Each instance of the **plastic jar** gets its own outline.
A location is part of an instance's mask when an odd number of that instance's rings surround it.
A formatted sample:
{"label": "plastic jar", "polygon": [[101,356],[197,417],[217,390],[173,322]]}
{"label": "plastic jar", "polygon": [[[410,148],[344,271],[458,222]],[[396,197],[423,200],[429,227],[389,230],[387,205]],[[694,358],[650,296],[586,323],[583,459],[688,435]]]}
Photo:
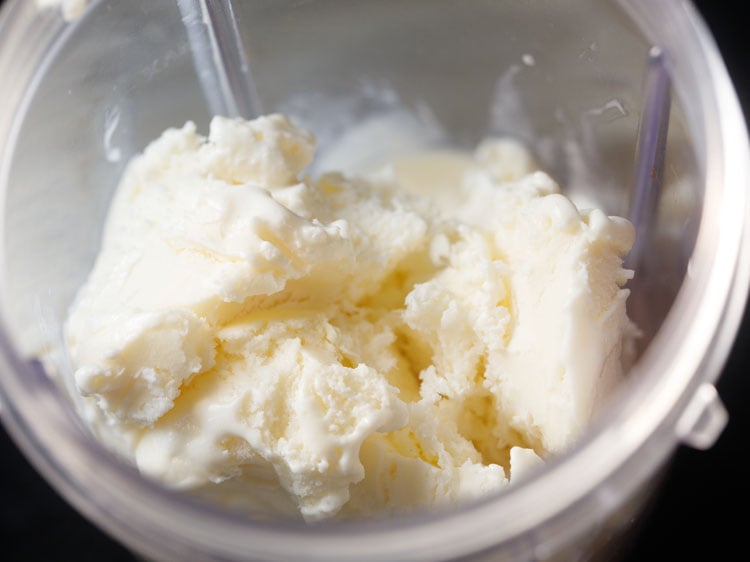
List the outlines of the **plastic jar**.
{"label": "plastic jar", "polygon": [[192,119],[205,131],[209,116],[178,7],[168,0],[93,1],[80,19],[66,23],[55,10],[40,10],[35,3],[10,0],[0,11],[0,187],[2,195],[0,377],[3,422],[36,467],[77,509],[141,555],[158,559],[373,560],[513,559],[609,558],[658,484],[659,473],[679,443],[709,447],[724,424],[724,413],[713,386],[737,330],[748,288],[748,144],[742,114],[715,46],[689,2],[648,0],[541,2],[469,0],[238,2],[234,5],[264,111],[286,111],[318,133],[323,148],[354,122],[404,110],[417,121],[438,120],[452,145],[470,146],[487,133],[510,134],[528,143],[547,169],[575,197],[588,198],[612,214],[627,215],[636,178],[636,139],[649,109],[644,87],[653,46],[659,48],[672,89],[661,198],[656,199],[630,300],[630,313],[643,331],[640,356],[622,386],[578,443],[529,479],[501,493],[447,511],[368,522],[308,527],[291,523],[255,521],[157,486],[114,457],[86,431],[60,378],[35,358],[57,341],[65,310],[93,261],[106,208],[126,161],[164,128]]}

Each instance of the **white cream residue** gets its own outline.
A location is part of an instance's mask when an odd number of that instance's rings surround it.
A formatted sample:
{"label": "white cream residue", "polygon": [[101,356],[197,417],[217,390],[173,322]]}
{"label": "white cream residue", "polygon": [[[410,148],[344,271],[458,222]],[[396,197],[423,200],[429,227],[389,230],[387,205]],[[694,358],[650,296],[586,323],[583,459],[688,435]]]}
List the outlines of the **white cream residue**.
{"label": "white cream residue", "polygon": [[83,14],[87,6],[88,0],[36,0],[37,5],[42,8],[55,7],[59,7],[64,19],[69,22],[76,20]]}

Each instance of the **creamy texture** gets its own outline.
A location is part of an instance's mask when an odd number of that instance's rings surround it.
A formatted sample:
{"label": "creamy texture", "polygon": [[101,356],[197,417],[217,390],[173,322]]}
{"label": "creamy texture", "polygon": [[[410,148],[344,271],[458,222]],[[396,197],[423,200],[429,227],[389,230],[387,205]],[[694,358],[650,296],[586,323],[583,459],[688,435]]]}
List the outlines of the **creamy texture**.
{"label": "creamy texture", "polygon": [[369,516],[456,502],[498,490],[541,463],[541,458],[564,449],[580,434],[603,395],[621,374],[621,349],[628,322],[625,310],[627,271],[620,265],[635,236],[628,221],[577,209],[519,145],[504,140],[486,140],[473,156],[437,153],[406,158],[363,179],[330,173],[315,179],[299,176],[314,157],[314,138],[277,114],[248,122],[215,117],[207,140],[190,124],[166,132],[129,165],[111,207],[99,256],[66,321],[65,337],[88,422],[102,439],[155,479],[245,508],[318,519],[336,516]]}

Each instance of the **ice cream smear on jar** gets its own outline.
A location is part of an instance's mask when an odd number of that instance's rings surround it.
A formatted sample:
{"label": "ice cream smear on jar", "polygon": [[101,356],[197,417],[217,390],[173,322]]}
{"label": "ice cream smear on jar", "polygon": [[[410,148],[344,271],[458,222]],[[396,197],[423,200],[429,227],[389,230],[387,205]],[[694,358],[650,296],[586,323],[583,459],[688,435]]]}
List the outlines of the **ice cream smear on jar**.
{"label": "ice cream smear on jar", "polygon": [[104,443],[135,463],[141,472],[172,487],[190,490],[246,509],[318,520],[336,517],[375,516],[451,504],[501,490],[573,443],[622,372],[621,353],[629,332],[624,285],[632,274],[621,265],[634,240],[633,226],[624,219],[577,208],[519,144],[503,139],[485,139],[473,154],[441,152],[409,156],[366,175],[304,174],[315,153],[315,137],[280,114],[247,121],[214,117],[208,137],[201,136],[193,123],[166,131],[129,164],[112,202],[97,261],[71,308],[63,332],[87,423]]}

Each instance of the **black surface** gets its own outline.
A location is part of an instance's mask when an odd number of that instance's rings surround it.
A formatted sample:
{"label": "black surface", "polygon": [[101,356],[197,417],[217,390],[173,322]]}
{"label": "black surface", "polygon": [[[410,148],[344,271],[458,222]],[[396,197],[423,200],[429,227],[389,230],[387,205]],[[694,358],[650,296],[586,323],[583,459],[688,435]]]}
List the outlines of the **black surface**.
{"label": "black surface", "polygon": [[[718,388],[730,414],[730,424],[712,449],[705,452],[680,449],[654,507],[627,560],[678,560],[705,557],[710,560],[732,560],[745,558],[747,511],[750,494],[748,469],[739,456],[748,453],[750,422],[748,394],[750,387],[747,371],[749,365],[750,323],[746,318]],[[77,514],[30,467],[4,432],[0,428],[0,559],[12,561],[19,560],[103,560],[122,561],[133,559],[126,550],[103,534]],[[750,44],[746,22],[733,7],[740,3],[705,0],[696,3],[713,31],[744,105],[746,115],[750,106],[748,55]]]}

